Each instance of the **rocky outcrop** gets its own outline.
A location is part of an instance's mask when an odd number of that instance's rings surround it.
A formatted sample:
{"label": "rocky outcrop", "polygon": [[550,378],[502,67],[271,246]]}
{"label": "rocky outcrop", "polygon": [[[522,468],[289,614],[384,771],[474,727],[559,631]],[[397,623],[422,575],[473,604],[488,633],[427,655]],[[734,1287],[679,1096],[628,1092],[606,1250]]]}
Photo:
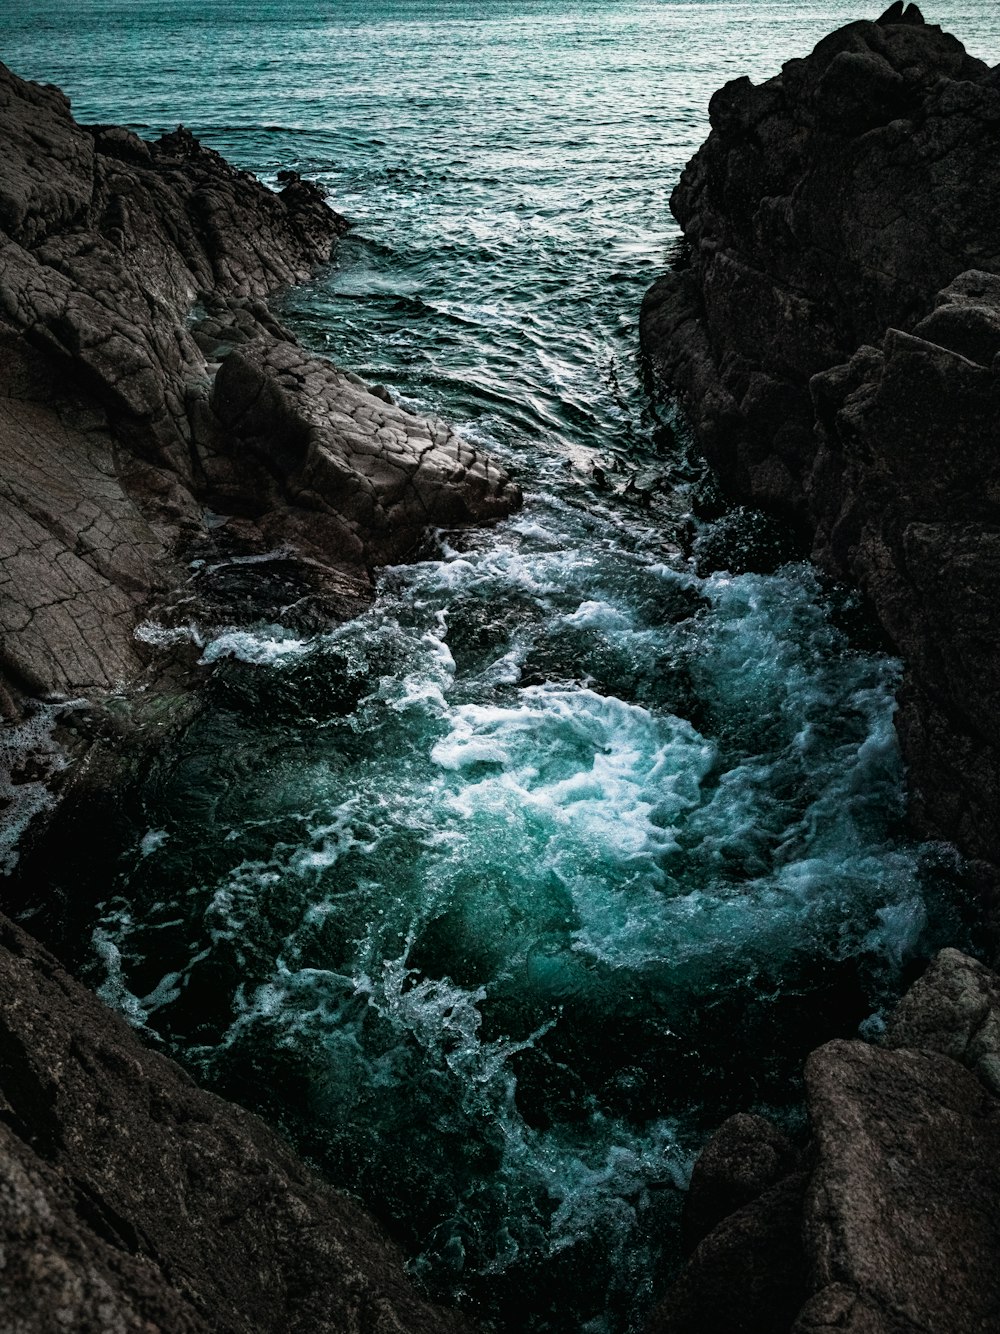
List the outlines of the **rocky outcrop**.
{"label": "rocky outcrop", "polygon": [[697,437],[729,492],[786,517],[811,535],[815,557],[832,572],[861,586],[907,667],[897,724],[910,770],[913,810],[922,828],[957,842],[994,885],[1000,860],[1000,632],[996,598],[1000,535],[1000,393],[996,374],[1000,345],[1000,73],[968,55],[958,41],[897,4],[876,22],[850,23],[757,88],[744,77],[726,85],[710,102],[712,133],[682,176],[670,202],[688,243],[677,269],[660,280],[647,296],[642,317],[643,344],[661,380],[680,391]]}
{"label": "rocky outcrop", "polygon": [[419,1297],[404,1272],[401,1258],[359,1206],[317,1180],[258,1118],[199,1090],[174,1063],[142,1047],[133,1030],[66,974],[54,959],[19,928],[0,916],[0,1290],[4,1331],[43,1334],[62,1329],[81,1334],[290,1334],[458,1334],[471,1328],[459,1315],[432,1307]]}
{"label": "rocky outcrop", "polygon": [[709,1231],[650,1323],[650,1334],[832,1334],[833,1330],[861,1334],[983,1334],[1000,1327],[1000,1280],[996,1265],[1000,1234],[1000,1107],[995,1063],[1000,1049],[1000,978],[956,950],[944,950],[899,1005],[882,1046],[836,1040],[813,1052],[805,1068],[811,1140],[777,1183],[773,1179],[775,1131],[756,1125],[760,1118],[731,1118],[708,1145],[692,1180],[690,1208],[699,1209],[707,1181],[718,1200],[728,1164],[734,1206],[753,1180],[758,1193]]}
{"label": "rocky outcrop", "polygon": [[353,613],[369,594],[371,565],[406,556],[430,525],[493,518],[517,504],[517,488],[445,426],[413,416],[302,348],[273,318],[262,298],[326,262],[345,223],[326,205],[318,188],[288,172],[281,192],[273,193],[180,129],[151,144],[118,127],[79,127],[59,90],[25,83],[0,65],[0,583],[0,702],[10,714],[12,690],[36,695],[93,693],[135,677],[148,653],[132,634],[142,609],[187,579],[186,557],[264,555],[298,558],[315,607],[318,597],[328,618]]}

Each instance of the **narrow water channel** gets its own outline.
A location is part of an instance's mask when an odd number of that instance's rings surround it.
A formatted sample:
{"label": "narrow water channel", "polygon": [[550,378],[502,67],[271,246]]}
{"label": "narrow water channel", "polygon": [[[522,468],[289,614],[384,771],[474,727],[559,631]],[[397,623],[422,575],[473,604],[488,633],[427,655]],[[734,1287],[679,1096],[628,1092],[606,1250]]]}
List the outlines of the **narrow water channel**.
{"label": "narrow water channel", "polygon": [[24,25],[8,20],[6,58],[19,73],[64,84],[81,119],[130,122],[151,136],[183,120],[213,146],[265,176],[289,166],[318,177],[355,225],[332,268],[283,299],[283,317],[307,344],[390,389],[413,409],[445,413],[519,476],[525,509],[493,530],[433,534],[422,561],[382,572],[377,604],[357,621],[308,639],[279,624],[189,628],[212,672],[208,707],[124,798],[110,836],[56,858],[46,893],[83,922],[77,962],[102,996],[209,1085],[264,1112],[331,1178],[364,1198],[402,1240],[427,1287],[511,1332],[637,1330],[669,1262],[683,1186],[702,1137],[731,1110],[757,1108],[797,1124],[801,1056],[824,1037],[874,1029],[909,963],[956,930],[948,851],[907,841],[892,715],[898,664],[876,651],[852,596],[826,586],[773,526],[722,506],[686,449],[683,422],[648,401],[636,352],[640,295],[669,258],[669,187],[704,135],[707,96],[734,73],[767,74],[865,5],[755,5],[677,4],[345,4],[318,16],[305,4],[131,6],[27,0]]}

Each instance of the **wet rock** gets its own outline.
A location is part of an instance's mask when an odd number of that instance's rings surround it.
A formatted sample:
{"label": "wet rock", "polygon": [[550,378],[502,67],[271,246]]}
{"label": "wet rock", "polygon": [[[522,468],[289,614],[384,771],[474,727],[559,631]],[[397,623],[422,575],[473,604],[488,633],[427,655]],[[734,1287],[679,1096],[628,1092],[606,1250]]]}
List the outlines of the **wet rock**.
{"label": "wet rock", "polygon": [[[60,91],[26,83],[0,65],[0,347],[0,622],[4,687],[45,695],[107,690],[135,679],[149,655],[132,635],[143,608],[183,584],[181,557],[207,538],[209,527],[231,518],[230,555],[241,530],[247,553],[280,546],[329,571],[326,603],[335,619],[357,610],[356,586],[370,586],[369,566],[407,554],[425,526],[495,517],[518,504],[517,488],[444,426],[420,420],[367,393],[361,383],[300,350],[267,308],[266,294],[303,278],[328,259],[347,223],[330,209],[317,185],[285,172],[278,194],[233,167],[182,127],[151,144],[118,126],[77,126]],[[306,468],[293,438],[311,432],[313,443]],[[276,412],[282,419],[281,439],[262,445]],[[352,594],[338,605],[337,592],[346,583]]]}
{"label": "wet rock", "polygon": [[[188,634],[173,666],[157,670],[158,690],[133,692],[126,722],[115,692],[137,686],[153,649],[135,631],[152,606],[165,625],[282,619],[309,634],[358,611],[371,596],[370,565],[406,555],[427,525],[495,518],[518,503],[517,488],[443,424],[416,418],[295,344],[264,299],[327,261],[344,226],[315,185],[291,176],[275,194],[179,129],[151,144],[116,126],[79,127],[59,90],[23,82],[0,64],[0,595],[0,720],[17,724],[27,695],[75,697],[62,717],[67,741],[88,759],[76,768],[68,821],[107,817],[116,791],[169,729],[191,717],[196,653]],[[424,1303],[404,1273],[401,1259],[359,1207],[320,1183],[257,1118],[199,1091],[8,921],[0,919],[0,1322],[20,1334],[85,1331],[381,1334],[465,1330],[464,1320]]]}
{"label": "wet rock", "polygon": [[995,362],[1000,346],[1000,85],[997,74],[910,7],[893,6],[876,22],[854,22],[824,38],[808,57],[787,62],[779,75],[756,88],[746,77],[729,83],[711,99],[712,134],[685,170],[670,202],[688,240],[677,267],[648,293],[642,315],[643,345],[662,381],[681,393],[699,441],[730,494],[769,510],[811,536],[814,556],[829,570],[861,586],[907,669],[898,727],[912,775],[912,810],[921,828],[956,841],[985,867],[983,882],[997,884],[1000,861],[1000,708],[993,685],[1000,676],[1000,645],[994,613],[1000,509],[1000,474],[992,443],[1000,428]]}
{"label": "wet rock", "polygon": [[403,1271],[401,1259],[357,1204],[319,1182],[257,1118],[197,1089],[175,1064],[142,1047],[133,1031],[65,973],[52,957],[13,924],[0,917],[0,1282],[4,1328],[23,1334],[51,1334],[52,1330],[235,1334],[401,1334],[456,1334],[471,1327],[457,1314],[436,1309],[419,1298]]}

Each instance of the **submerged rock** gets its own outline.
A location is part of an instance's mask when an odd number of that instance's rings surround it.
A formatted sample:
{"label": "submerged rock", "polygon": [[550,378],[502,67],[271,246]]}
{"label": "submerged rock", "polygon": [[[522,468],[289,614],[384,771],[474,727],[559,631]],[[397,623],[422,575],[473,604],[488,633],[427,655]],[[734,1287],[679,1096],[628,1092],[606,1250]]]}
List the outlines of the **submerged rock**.
{"label": "submerged rock", "polygon": [[328,611],[350,615],[369,591],[371,564],[408,555],[428,525],[494,518],[518,504],[517,488],[444,426],[415,417],[296,345],[263,303],[267,292],[302,279],[328,258],[346,223],[327,206],[318,187],[291,175],[276,194],[180,129],[150,144],[119,127],[77,125],[60,91],[24,82],[0,65],[0,529],[0,672],[7,685],[34,695],[101,691],[134,678],[148,655],[132,636],[143,605],[183,582],[182,558],[212,533],[227,555],[286,547],[309,562],[314,585],[325,567]]}
{"label": "submerged rock", "polygon": [[815,557],[835,574],[860,585],[907,667],[897,726],[911,773],[913,811],[923,829],[957,842],[995,886],[1000,858],[1000,635],[995,593],[1000,555],[1000,458],[993,444],[1000,430],[997,360],[1000,338],[1000,72],[967,54],[957,39],[924,22],[918,8],[893,6],[878,21],[849,23],[758,88],[744,77],[726,85],[712,98],[710,137],[688,165],[670,201],[687,241],[683,262],[648,292],[642,315],[642,344],[661,380],[681,392],[697,437],[730,493],[782,516],[811,535]]}

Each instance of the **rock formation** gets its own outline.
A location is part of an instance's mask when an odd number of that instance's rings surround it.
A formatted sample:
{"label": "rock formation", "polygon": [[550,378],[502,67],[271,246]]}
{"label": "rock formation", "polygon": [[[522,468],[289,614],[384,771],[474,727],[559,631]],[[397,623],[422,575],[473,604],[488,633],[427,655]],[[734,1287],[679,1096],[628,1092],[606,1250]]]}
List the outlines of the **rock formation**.
{"label": "rock formation", "polygon": [[728,1190],[730,1212],[699,1240],[686,1267],[650,1322],[649,1334],[958,1334],[985,1334],[1000,1327],[1000,1207],[1000,977],[955,950],[944,950],[896,1008],[882,1047],[855,1041],[833,1041],[812,1054],[805,1069],[812,1140],[795,1161],[781,1134],[761,1118],[733,1117],[711,1140],[694,1172],[686,1212],[713,1218]]}
{"label": "rock formation", "polygon": [[209,539],[217,555],[293,553],[313,600],[332,618],[354,611],[369,597],[369,567],[406,556],[429,526],[501,516],[518,502],[517,488],[442,423],[419,419],[300,347],[270,314],[263,297],[326,262],[345,223],[326,205],[318,188],[292,175],[275,194],[179,129],[152,144],[119,127],[79,127],[59,90],[25,83],[0,65],[0,701],[12,713],[11,689],[36,695],[88,693],[135,678],[145,655],[133,632],[142,608],[189,577],[181,562]]}
{"label": "rock formation", "polygon": [[697,439],[730,493],[788,518],[812,537],[815,556],[827,569],[861,587],[906,666],[897,725],[910,771],[912,807],[921,829],[956,842],[995,889],[1000,863],[1000,631],[996,592],[1000,568],[1000,206],[1000,76],[909,6],[894,5],[879,21],[849,23],[758,88],[744,77],[728,84],[711,99],[711,135],[684,172],[670,202],[687,241],[677,267],[649,291],[642,314],[642,343],[661,382],[680,391]]}

